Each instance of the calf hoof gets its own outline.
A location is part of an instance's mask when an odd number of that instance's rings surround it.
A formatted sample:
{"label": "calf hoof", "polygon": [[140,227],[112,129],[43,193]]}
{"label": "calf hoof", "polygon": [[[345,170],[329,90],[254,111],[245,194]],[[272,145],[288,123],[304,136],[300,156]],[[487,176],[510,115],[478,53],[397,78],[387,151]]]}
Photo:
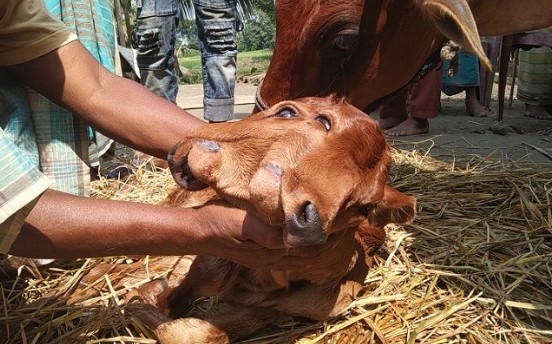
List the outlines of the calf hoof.
{"label": "calf hoof", "polygon": [[230,341],[226,333],[208,322],[197,318],[182,318],[161,324],[157,327],[154,332],[161,344],[210,344],[214,343],[221,344],[228,344]]}
{"label": "calf hoof", "polygon": [[129,291],[125,298],[127,302],[130,302],[138,300],[145,303],[152,305],[157,305],[159,295],[163,293],[168,287],[168,284],[166,280],[153,280],[133,290]]}

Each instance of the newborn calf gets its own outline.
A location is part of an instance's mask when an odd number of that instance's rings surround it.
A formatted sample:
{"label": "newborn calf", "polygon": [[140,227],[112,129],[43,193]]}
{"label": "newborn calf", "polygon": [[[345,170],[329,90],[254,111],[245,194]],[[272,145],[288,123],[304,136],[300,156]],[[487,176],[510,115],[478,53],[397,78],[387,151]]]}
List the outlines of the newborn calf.
{"label": "newborn calf", "polygon": [[[255,213],[258,217],[281,228],[285,243],[292,249],[298,250],[324,243],[331,236],[333,244],[302,268],[282,271],[267,269],[250,269],[226,260],[208,256],[197,256],[181,284],[173,288],[168,288],[159,295],[156,306],[161,313],[145,315],[161,343],[227,343],[251,334],[283,316],[299,316],[317,320],[323,320],[339,315],[353,300],[363,285],[375,250],[385,241],[384,226],[390,223],[408,224],[415,216],[415,200],[386,185],[390,160],[389,148],[376,122],[354,107],[333,97],[285,101],[241,121],[207,126],[186,138],[171,153],[168,160],[174,178],[181,187],[169,196],[168,205],[196,206],[218,197]],[[219,311],[209,319],[204,320],[185,316],[193,299],[208,296],[219,296]]]}

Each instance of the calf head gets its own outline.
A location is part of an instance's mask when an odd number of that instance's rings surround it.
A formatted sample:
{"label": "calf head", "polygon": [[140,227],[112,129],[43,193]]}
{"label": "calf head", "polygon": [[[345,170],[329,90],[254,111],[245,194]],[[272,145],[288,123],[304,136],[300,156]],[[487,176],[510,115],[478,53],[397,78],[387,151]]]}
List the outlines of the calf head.
{"label": "calf head", "polygon": [[413,199],[407,196],[402,202],[391,201],[399,193],[386,185],[390,160],[389,148],[376,122],[356,108],[332,96],[322,98],[304,98],[293,101],[283,101],[270,108],[239,121],[205,126],[180,142],[169,155],[169,164],[175,180],[186,190],[198,192],[205,188],[212,188],[218,196],[232,203],[255,213],[265,221],[283,228],[284,241],[290,247],[295,247],[323,243],[330,234],[343,229],[355,228],[363,221],[368,220],[376,226],[394,219],[402,224],[414,216]]}

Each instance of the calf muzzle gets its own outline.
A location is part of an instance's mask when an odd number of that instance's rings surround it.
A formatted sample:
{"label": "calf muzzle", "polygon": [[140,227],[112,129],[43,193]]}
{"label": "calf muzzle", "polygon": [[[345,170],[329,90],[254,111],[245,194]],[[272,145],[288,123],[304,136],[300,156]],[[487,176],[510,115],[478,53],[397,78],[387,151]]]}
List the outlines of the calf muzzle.
{"label": "calf muzzle", "polygon": [[[188,154],[191,147],[191,143],[185,144],[179,143],[170,150],[167,157],[167,161],[172,175],[177,184],[190,191],[200,190],[206,188],[208,185],[200,181],[192,174],[188,164]],[[183,154],[180,152],[183,148],[188,150]]]}
{"label": "calf muzzle", "polygon": [[285,233],[284,241],[288,246],[293,247],[323,244],[327,238],[323,228],[322,221],[314,204],[310,202],[306,202],[297,212],[293,214],[291,218],[287,223],[287,233]]}

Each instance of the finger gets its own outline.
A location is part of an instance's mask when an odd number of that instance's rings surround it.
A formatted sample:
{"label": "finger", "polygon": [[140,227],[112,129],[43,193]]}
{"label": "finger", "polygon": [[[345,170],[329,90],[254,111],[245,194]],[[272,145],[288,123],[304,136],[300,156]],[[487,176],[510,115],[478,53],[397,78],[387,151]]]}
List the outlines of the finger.
{"label": "finger", "polygon": [[282,249],[286,247],[284,243],[282,231],[280,228],[272,226],[263,222],[254,216],[247,214],[244,220],[243,227],[243,233],[244,237],[257,243],[260,245],[270,249]]}

